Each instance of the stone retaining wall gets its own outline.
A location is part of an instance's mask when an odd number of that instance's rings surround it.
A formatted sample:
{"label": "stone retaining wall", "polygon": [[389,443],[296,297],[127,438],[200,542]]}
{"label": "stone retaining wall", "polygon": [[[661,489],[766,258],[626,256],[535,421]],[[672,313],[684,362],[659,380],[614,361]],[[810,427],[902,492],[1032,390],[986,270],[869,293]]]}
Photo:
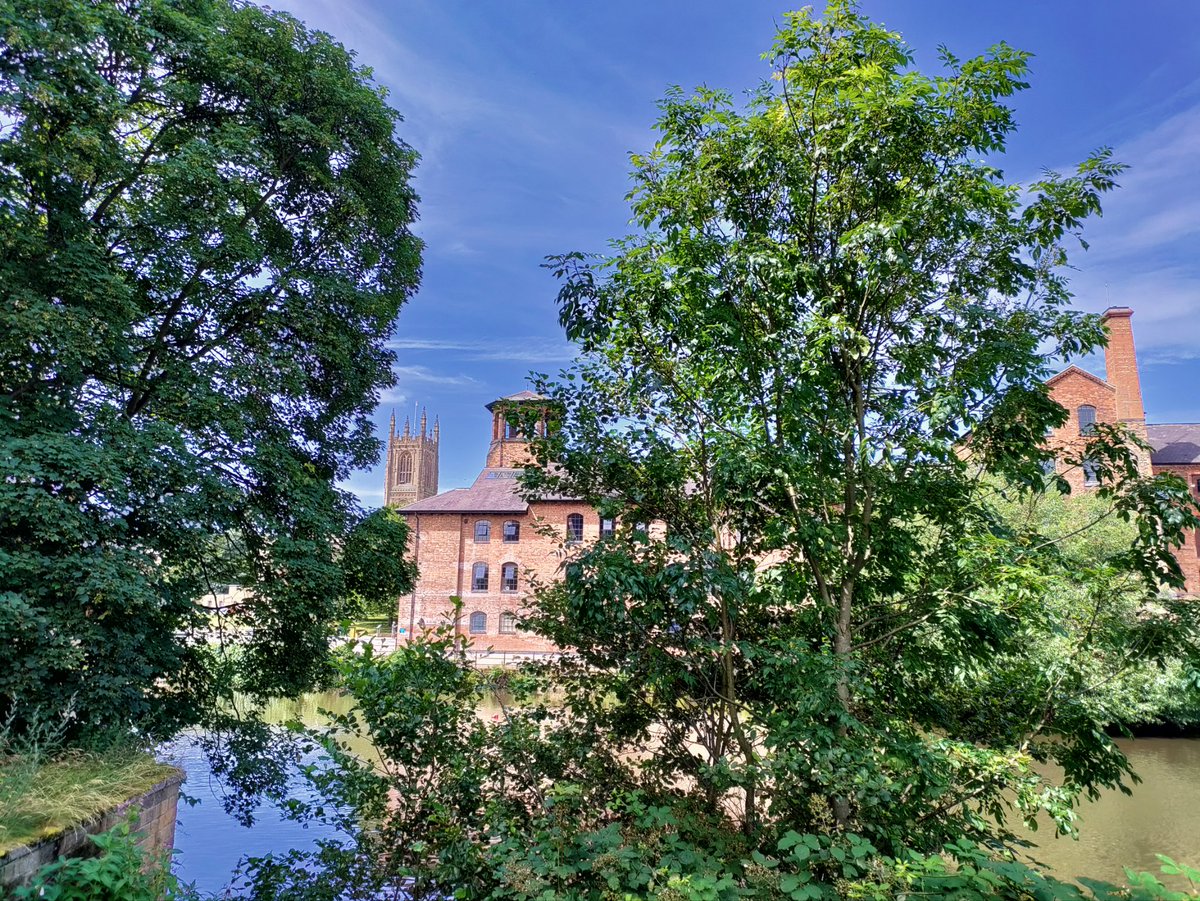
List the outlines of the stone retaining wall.
{"label": "stone retaining wall", "polygon": [[138,811],[137,833],[139,846],[148,850],[171,849],[174,841],[179,793],[184,774],[180,769],[141,795],[131,799],[87,822],[48,837],[32,845],[17,847],[0,857],[0,891],[27,883],[37,870],[61,857],[85,857],[94,855],[97,849],[89,840],[90,836],[112,828],[124,820],[132,808]]}

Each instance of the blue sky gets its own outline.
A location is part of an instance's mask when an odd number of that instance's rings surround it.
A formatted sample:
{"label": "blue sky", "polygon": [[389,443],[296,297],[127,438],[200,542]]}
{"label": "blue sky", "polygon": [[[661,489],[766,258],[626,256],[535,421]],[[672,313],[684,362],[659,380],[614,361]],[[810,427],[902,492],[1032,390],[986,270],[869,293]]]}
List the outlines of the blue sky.
{"label": "blue sky", "polygon": [[[441,490],[467,484],[482,467],[490,421],[482,405],[521,388],[530,369],[555,370],[573,356],[555,321],[555,282],[539,265],[547,254],[576,250],[599,252],[627,229],[628,154],[652,145],[656,101],[668,86],[706,84],[740,93],[769,74],[761,57],[786,6],[745,0],[607,0],[585,4],[526,0],[280,0],[274,3],[353,49],[389,92],[389,101],[405,118],[399,133],[423,155],[415,181],[421,198],[418,232],[427,243],[422,287],[400,316],[395,337],[397,386],[384,397],[375,419],[382,436],[392,407],[401,421],[419,404],[441,417]],[[936,68],[936,47],[943,43],[961,57],[977,54],[999,40],[1034,53],[1030,88],[1015,100],[1019,129],[1002,164],[1009,178],[1026,181],[1045,167],[1066,169],[1101,145],[1109,145],[1132,167],[1087,234],[1092,250],[1075,256],[1074,290],[1078,307],[1096,312],[1111,304],[1132,306],[1148,418],[1152,421],[1200,421],[1200,3],[1195,0],[992,0],[864,0],[864,12],[903,34],[923,71]],[[382,466],[355,474],[348,484],[368,507],[382,501]],[[1102,374],[1102,360],[1079,361]]]}

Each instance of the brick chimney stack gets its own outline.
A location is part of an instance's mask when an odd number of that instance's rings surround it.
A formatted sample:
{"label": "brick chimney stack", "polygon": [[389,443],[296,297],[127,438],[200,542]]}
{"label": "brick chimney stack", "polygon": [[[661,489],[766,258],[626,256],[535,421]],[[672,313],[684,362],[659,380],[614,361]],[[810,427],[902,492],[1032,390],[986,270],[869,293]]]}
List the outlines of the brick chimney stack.
{"label": "brick chimney stack", "polygon": [[1133,311],[1127,307],[1110,307],[1101,316],[1110,337],[1105,352],[1106,380],[1115,389],[1117,419],[1127,423],[1145,422],[1145,418],[1131,322]]}
{"label": "brick chimney stack", "polygon": [[[1110,307],[1102,315],[1102,320],[1107,330],[1109,338],[1105,351],[1106,381],[1115,389],[1116,413],[1117,420],[1129,428],[1133,434],[1144,441],[1148,438],[1131,321],[1133,310],[1127,307]],[[1142,454],[1141,468],[1146,476],[1150,474],[1149,454]]]}

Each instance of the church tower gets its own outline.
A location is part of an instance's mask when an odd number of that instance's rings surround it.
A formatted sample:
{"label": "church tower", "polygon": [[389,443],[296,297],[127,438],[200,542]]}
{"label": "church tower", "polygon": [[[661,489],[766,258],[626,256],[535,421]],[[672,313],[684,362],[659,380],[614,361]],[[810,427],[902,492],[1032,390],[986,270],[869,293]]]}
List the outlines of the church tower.
{"label": "church tower", "polygon": [[438,463],[439,423],[436,417],[431,432],[427,429],[427,414],[422,408],[418,431],[413,432],[406,416],[402,434],[397,432],[395,414],[392,414],[389,425],[385,481],[385,504],[399,509],[438,493]]}

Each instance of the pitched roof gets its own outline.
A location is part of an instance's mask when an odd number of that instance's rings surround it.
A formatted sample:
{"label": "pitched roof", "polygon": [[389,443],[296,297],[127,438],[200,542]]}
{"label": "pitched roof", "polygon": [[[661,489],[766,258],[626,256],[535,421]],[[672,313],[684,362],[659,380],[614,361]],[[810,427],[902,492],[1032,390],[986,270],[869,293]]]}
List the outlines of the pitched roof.
{"label": "pitched roof", "polygon": [[[407,513],[459,512],[485,513],[526,513],[530,504],[519,492],[519,478],[523,470],[519,468],[484,468],[471,486],[450,490],[403,507],[400,512]],[[538,499],[544,501],[571,501],[575,499],[558,495],[547,495]]]}
{"label": "pitched roof", "polygon": [[449,490],[401,508],[404,513],[431,512],[500,512],[523,513],[528,510],[528,502],[518,494],[518,480],[522,469],[485,468],[470,487]]}
{"label": "pitched roof", "polygon": [[1149,442],[1152,448],[1151,463],[1157,465],[1172,465],[1200,463],[1200,423],[1171,423],[1167,424],[1146,424]]}
{"label": "pitched roof", "polygon": [[1091,381],[1110,390],[1115,392],[1115,388],[1106,381],[1098,376],[1073,364],[1046,380],[1045,385],[1052,385],[1068,376],[1073,374],[1082,376]]}
{"label": "pitched roof", "polygon": [[485,408],[490,411],[497,405],[507,403],[520,403],[529,401],[548,400],[545,396],[528,390],[524,390],[514,394],[502,397],[486,405]]}

